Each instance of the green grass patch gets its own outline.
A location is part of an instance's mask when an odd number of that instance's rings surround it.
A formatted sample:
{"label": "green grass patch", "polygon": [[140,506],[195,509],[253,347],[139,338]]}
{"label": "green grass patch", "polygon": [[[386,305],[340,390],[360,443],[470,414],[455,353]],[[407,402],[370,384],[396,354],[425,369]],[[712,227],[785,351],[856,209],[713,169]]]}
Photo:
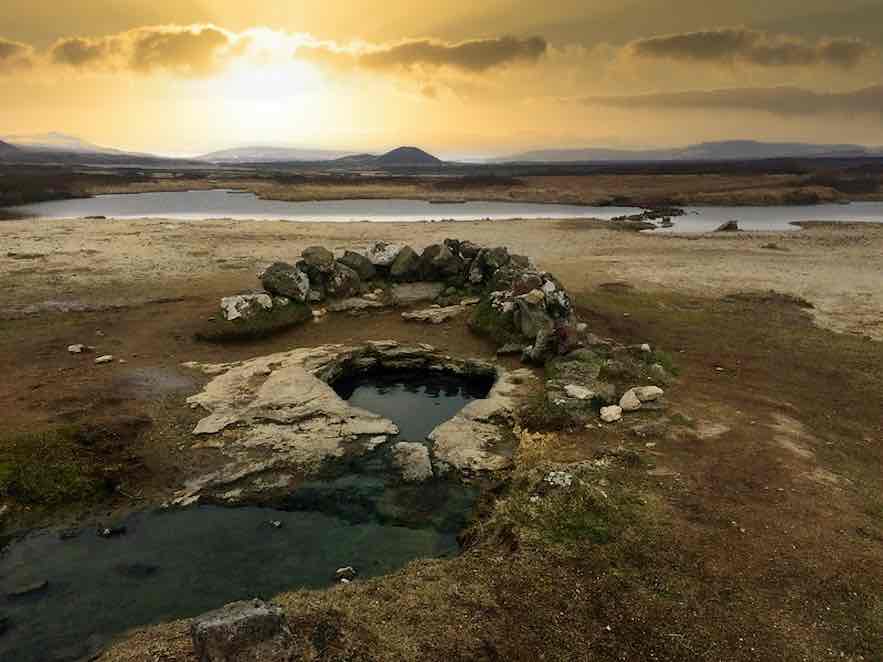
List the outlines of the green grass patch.
{"label": "green grass patch", "polygon": [[576,425],[572,411],[570,411],[569,406],[560,406],[550,402],[544,393],[538,393],[519,411],[519,423],[526,429],[533,431],[565,431],[572,430]]}
{"label": "green grass patch", "polygon": [[50,430],[6,437],[0,440],[0,494],[25,505],[58,506],[95,500],[109,493],[112,487],[95,466],[88,449],[79,443],[77,428],[60,428]]}
{"label": "green grass patch", "polygon": [[268,311],[262,311],[250,319],[240,319],[232,321],[227,321],[220,319],[214,322],[206,322],[205,326],[196,332],[194,336],[197,340],[216,343],[249,341],[270,337],[280,332],[308,321],[312,319],[312,310],[307,304],[292,303],[283,307],[275,307]]}
{"label": "green grass patch", "polygon": [[552,545],[566,551],[576,551],[588,545],[604,545],[629,541],[635,531],[647,530],[649,518],[646,511],[646,499],[625,483],[606,481],[603,488],[576,475],[572,486],[547,489],[541,480],[539,484],[521,483],[514,486],[508,497],[499,501],[487,528],[510,539],[515,538],[521,543],[543,546]]}

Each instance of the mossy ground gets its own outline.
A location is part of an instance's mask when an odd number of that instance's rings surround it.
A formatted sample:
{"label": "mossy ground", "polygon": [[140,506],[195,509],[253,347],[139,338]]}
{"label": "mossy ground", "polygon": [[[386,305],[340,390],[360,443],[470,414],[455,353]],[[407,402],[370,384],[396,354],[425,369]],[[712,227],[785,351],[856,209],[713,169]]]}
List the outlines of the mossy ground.
{"label": "mossy ground", "polygon": [[10,498],[22,505],[53,508],[66,504],[81,504],[95,501],[112,492],[113,483],[106,469],[99,468],[93,460],[91,451],[84,443],[83,431],[76,427],[60,427],[44,431],[5,437],[0,442],[0,495]]}

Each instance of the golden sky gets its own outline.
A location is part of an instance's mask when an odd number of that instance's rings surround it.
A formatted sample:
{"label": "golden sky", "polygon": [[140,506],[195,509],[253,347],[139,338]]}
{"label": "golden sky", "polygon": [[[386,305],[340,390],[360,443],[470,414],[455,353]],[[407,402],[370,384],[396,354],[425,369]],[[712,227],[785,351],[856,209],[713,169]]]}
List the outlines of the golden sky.
{"label": "golden sky", "polygon": [[871,0],[564,0],[558,2],[446,0],[307,0],[302,2],[221,0],[2,0],[0,31],[0,136],[58,131],[113,147],[189,155],[227,147],[267,144],[375,151],[407,142],[447,156],[500,154],[543,147],[637,147],[678,145],[708,140],[741,138],[883,145],[883,1]]}

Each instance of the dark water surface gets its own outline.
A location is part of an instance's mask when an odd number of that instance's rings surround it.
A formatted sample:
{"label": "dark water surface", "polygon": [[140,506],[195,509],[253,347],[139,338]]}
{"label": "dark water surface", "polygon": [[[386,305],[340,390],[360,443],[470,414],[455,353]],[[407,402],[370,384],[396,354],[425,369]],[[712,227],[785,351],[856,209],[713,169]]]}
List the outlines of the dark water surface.
{"label": "dark water surface", "polygon": [[[5,617],[9,627],[0,637],[0,661],[39,662],[78,660],[100,649],[113,637],[137,626],[196,615],[235,600],[270,596],[290,589],[326,587],[333,582],[336,568],[352,565],[362,578],[390,573],[415,559],[455,555],[458,551],[456,535],[468,524],[479,490],[439,478],[420,485],[403,484],[391,464],[391,441],[367,455],[331,464],[320,479],[305,482],[274,508],[209,506],[135,513],[125,520],[126,534],[108,539],[98,536],[94,527],[63,535],[57,530],[36,531],[10,545],[0,556],[0,632]],[[365,376],[339,382],[334,387],[352,403],[388,417],[401,427],[400,439],[422,441],[432,429],[474,399],[487,396],[492,380],[474,381],[436,373],[416,375],[400,374]],[[7,594],[48,579],[47,589],[14,599]],[[269,522],[282,522],[278,529]]]}
{"label": "dark water surface", "polygon": [[441,423],[451,418],[471,401],[486,397],[492,385],[492,380],[469,380],[440,373],[416,374],[402,372],[377,375],[363,375],[340,380],[334,384],[335,392],[353,405],[379,414],[396,423],[400,429],[399,438],[410,441],[422,441]]}

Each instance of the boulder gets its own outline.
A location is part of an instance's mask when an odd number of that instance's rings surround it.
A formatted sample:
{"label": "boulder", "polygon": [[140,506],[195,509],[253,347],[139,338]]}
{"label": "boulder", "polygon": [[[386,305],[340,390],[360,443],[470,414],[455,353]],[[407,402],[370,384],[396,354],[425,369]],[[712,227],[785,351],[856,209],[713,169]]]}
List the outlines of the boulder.
{"label": "boulder", "polygon": [[194,619],[190,627],[195,655],[200,662],[250,662],[260,660],[292,660],[291,654],[286,651],[292,643],[292,635],[288,628],[281,607],[257,600],[232,603]]}
{"label": "boulder", "polygon": [[335,262],[334,255],[327,249],[321,246],[314,246],[306,248],[302,253],[302,259],[309,267],[323,273],[330,273],[333,271]]}
{"label": "boulder", "polygon": [[376,278],[376,269],[370,260],[364,255],[349,250],[337,261],[355,271],[363,281],[368,281]]}
{"label": "boulder", "polygon": [[310,285],[309,277],[302,271],[287,263],[277,262],[268,267],[260,276],[262,285],[268,293],[289,298],[295,301],[304,302],[308,300]]}
{"label": "boulder", "polygon": [[392,298],[396,305],[403,306],[408,306],[423,301],[432,301],[441,295],[444,289],[444,285],[440,283],[421,282],[394,285],[392,289]]}
{"label": "boulder", "polygon": [[625,393],[620,400],[619,405],[622,410],[627,412],[630,411],[636,411],[640,409],[642,405],[641,401],[637,396],[634,389],[631,389]]}
{"label": "boulder", "polygon": [[481,249],[472,262],[469,268],[467,275],[469,282],[476,284],[483,282],[493,277],[496,272],[507,265],[510,261],[510,257],[508,251],[504,246],[491,249]]}
{"label": "boulder", "polygon": [[621,420],[623,412],[620,406],[614,405],[613,404],[612,406],[604,407],[600,410],[600,417],[603,422],[608,423],[612,423]]}
{"label": "boulder", "polygon": [[401,442],[394,445],[392,450],[393,460],[401,472],[403,479],[407,482],[421,482],[433,478],[433,471],[427,447],[420,443]]}
{"label": "boulder", "polygon": [[436,244],[427,247],[422,254],[420,260],[420,274],[422,279],[433,281],[452,281],[457,280],[462,276],[464,265],[458,255],[454,253],[448,245]]}
{"label": "boulder", "polygon": [[568,397],[579,400],[590,400],[596,395],[593,391],[583,386],[567,384],[564,389]]}
{"label": "boulder", "polygon": [[739,228],[738,221],[732,220],[724,223],[719,226],[715,229],[715,232],[738,232]]}
{"label": "boulder", "polygon": [[339,263],[332,263],[331,272],[327,274],[324,285],[327,296],[337,299],[350,297],[360,292],[361,284],[361,280],[357,272],[343,264]]}
{"label": "boulder", "polygon": [[563,286],[549,274],[545,274],[542,289],[545,298],[546,310],[552,318],[559,320],[565,320],[571,317],[572,313],[572,304],[568,294]]}
{"label": "boulder", "polygon": [[489,274],[507,265],[511,259],[507,249],[503,246],[482,251],[482,262],[485,272]]}
{"label": "boulder", "polygon": [[246,320],[255,317],[263,311],[267,311],[273,309],[273,299],[267,294],[263,293],[261,294],[249,294],[232,296],[223,298],[220,305],[223,319],[227,321],[233,321],[238,319],[242,319]]}
{"label": "boulder", "polygon": [[418,280],[420,275],[421,259],[413,249],[409,246],[405,246],[398,254],[396,258],[390,266],[390,277],[393,281],[402,282],[412,282]]}
{"label": "boulder", "polygon": [[538,290],[533,290],[532,292],[517,298],[514,316],[515,325],[524,337],[531,340],[535,338],[540,330],[551,325],[551,321],[546,312],[543,294]]}
{"label": "boulder", "polygon": [[534,340],[534,344],[526,349],[522,359],[537,365],[542,365],[556,354],[556,344],[553,327],[547,325],[540,328],[537,333]]}
{"label": "boulder", "polygon": [[646,386],[642,387],[636,387],[633,391],[637,398],[643,403],[652,402],[656,401],[664,395],[664,390],[656,386]]}
{"label": "boulder", "polygon": [[378,242],[368,249],[367,257],[374,267],[390,267],[404,246],[396,244],[391,244],[384,242]]}
{"label": "boulder", "polygon": [[481,249],[481,247],[468,240],[460,242],[459,249],[459,255],[465,260],[472,260],[477,256]]}
{"label": "boulder", "polygon": [[544,282],[541,276],[535,272],[527,272],[521,274],[513,280],[512,287],[513,293],[518,297],[534,290],[542,290]]}

